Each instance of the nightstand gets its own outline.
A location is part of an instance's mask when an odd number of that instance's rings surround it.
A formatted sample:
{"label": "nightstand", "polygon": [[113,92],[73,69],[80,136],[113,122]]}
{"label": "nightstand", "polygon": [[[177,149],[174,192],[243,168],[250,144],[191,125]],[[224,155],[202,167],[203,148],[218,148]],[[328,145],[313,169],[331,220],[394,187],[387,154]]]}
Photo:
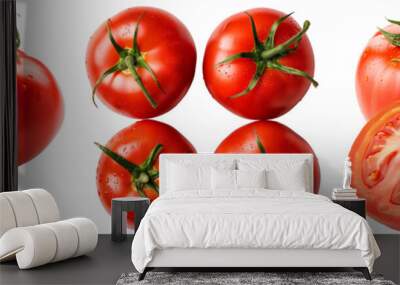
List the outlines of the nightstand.
{"label": "nightstand", "polygon": [[361,217],[366,218],[366,201],[365,199],[357,198],[359,199],[349,200],[344,200],[336,199],[332,199],[333,202],[340,205],[345,208],[356,213],[361,216]]}
{"label": "nightstand", "polygon": [[135,222],[135,233],[138,228],[140,223],[146,212],[150,204],[150,199],[143,197],[123,197],[119,198],[112,198],[112,234],[111,236],[113,241],[122,241],[126,239],[127,216],[127,212],[133,211],[135,215],[134,224]]}

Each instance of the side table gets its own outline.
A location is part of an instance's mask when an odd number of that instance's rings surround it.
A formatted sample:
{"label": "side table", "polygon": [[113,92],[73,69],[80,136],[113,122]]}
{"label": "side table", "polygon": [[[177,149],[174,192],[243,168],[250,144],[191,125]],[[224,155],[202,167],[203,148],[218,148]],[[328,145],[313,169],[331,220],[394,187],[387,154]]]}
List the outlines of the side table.
{"label": "side table", "polygon": [[150,204],[150,199],[143,197],[122,197],[112,199],[112,216],[111,235],[112,241],[122,241],[126,239],[127,217],[127,212],[133,211],[135,215],[134,221],[135,227],[135,233],[138,228],[140,223],[146,212]]}
{"label": "side table", "polygon": [[340,205],[345,208],[356,213],[361,216],[361,217],[366,218],[366,200],[364,199],[359,198],[352,200],[348,200],[342,199],[344,200],[336,199],[332,199],[333,202]]}

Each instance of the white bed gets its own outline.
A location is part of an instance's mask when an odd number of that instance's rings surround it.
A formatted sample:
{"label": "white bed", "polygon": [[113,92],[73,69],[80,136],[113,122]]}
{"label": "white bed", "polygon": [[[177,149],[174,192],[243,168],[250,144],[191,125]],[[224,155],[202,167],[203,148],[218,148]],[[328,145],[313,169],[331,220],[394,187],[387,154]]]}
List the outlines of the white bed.
{"label": "white bed", "polygon": [[[134,238],[132,246],[132,262],[143,278],[147,270],[157,267],[280,267],[354,267],[362,270],[366,278],[370,278],[374,260],[381,254],[366,220],[334,203],[324,196],[312,194],[313,186],[313,158],[311,154],[265,154],[261,155],[235,154],[161,154],[160,159],[160,197],[153,202],[141,223]],[[269,185],[262,188],[215,188],[216,173],[211,179],[206,171],[210,167],[231,173],[233,169],[239,169],[242,174],[251,171],[252,175],[260,168],[266,169],[267,173],[274,173],[266,180],[276,188],[271,191]],[[200,168],[194,177],[184,169]],[[178,172],[170,170],[178,165],[183,166]],[[215,181],[209,185],[204,183],[210,179]],[[193,182],[190,189],[184,184]],[[277,189],[280,187],[292,187],[293,189]],[[239,183],[238,175],[235,181]]]}

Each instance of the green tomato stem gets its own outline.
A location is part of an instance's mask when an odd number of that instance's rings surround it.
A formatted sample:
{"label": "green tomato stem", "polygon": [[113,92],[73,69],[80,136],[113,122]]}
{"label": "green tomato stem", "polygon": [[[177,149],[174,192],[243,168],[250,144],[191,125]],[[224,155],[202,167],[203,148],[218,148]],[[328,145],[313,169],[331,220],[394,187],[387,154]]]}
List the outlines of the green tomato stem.
{"label": "green tomato stem", "polygon": [[153,108],[157,108],[159,106],[146,88],[141,77],[139,75],[137,71],[138,68],[144,68],[150,75],[152,79],[156,84],[159,90],[164,93],[160,83],[156,75],[144,58],[140,51],[138,43],[137,38],[139,27],[140,22],[144,14],[141,14],[137,20],[137,23],[134,32],[132,43],[132,48],[124,48],[118,44],[114,37],[112,33],[111,24],[110,20],[107,21],[106,26],[108,37],[112,45],[119,56],[119,60],[112,66],[107,69],[97,80],[92,90],[92,100],[95,106],[97,107],[95,100],[96,92],[98,88],[103,82],[106,77],[117,72],[124,71],[128,69],[131,75],[139,86],[143,94]]}
{"label": "green tomato stem", "polygon": [[263,45],[259,39],[256,29],[256,25],[252,16],[247,12],[244,13],[249,17],[254,43],[254,47],[252,51],[245,51],[229,56],[219,63],[219,65],[228,63],[241,58],[248,58],[255,62],[256,66],[256,71],[246,88],[242,91],[229,97],[235,99],[236,98],[241,97],[247,94],[256,87],[259,81],[269,67],[285,73],[303,77],[310,81],[315,87],[318,86],[318,82],[310,75],[304,71],[298,70],[294,68],[282,65],[279,61],[279,59],[291,53],[296,51],[300,42],[310,26],[310,22],[307,20],[304,22],[303,27],[300,31],[285,42],[274,47],[275,35],[277,30],[281,23],[291,16],[294,13],[287,14],[279,19],[272,25],[268,36]]}
{"label": "green tomato stem", "polygon": [[[383,29],[378,27],[378,29],[383,36],[393,45],[397,47],[400,47],[400,34],[391,33],[386,31]],[[400,21],[388,19],[385,19],[392,24],[400,26]]]}
{"label": "green tomato stem", "polygon": [[309,21],[305,21],[303,25],[303,29],[298,33],[285,42],[275,47],[268,50],[264,50],[261,54],[261,57],[265,60],[267,60],[275,57],[287,51],[290,47],[292,45],[299,42],[302,38],[302,36],[306,33],[310,26],[310,22]]}
{"label": "green tomato stem", "polygon": [[145,197],[145,193],[143,191],[144,187],[146,186],[151,188],[158,193],[159,189],[157,183],[154,181],[159,178],[159,173],[154,164],[163,147],[161,144],[157,144],[151,151],[149,155],[146,159],[141,165],[137,165],[129,161],[120,155],[111,150],[105,146],[95,142],[95,144],[101,151],[115,162],[126,170],[131,174],[131,182],[135,187],[139,195]]}

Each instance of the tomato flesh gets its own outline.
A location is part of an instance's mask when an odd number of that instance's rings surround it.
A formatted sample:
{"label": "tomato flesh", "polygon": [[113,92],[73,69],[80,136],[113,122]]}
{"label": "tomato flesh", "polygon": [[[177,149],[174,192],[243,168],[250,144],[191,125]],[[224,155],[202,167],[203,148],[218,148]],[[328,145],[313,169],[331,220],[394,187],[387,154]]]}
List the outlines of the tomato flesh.
{"label": "tomato flesh", "polygon": [[400,104],[395,104],[379,113],[367,122],[357,137],[353,144],[349,154],[352,161],[352,168],[353,172],[352,185],[357,191],[357,196],[367,199],[367,212],[368,216],[394,229],[400,230]]}
{"label": "tomato flesh", "polygon": [[400,114],[396,114],[395,116],[388,120],[380,130],[376,133],[367,149],[366,158],[363,164],[363,176],[365,184],[374,189],[379,188],[380,184],[386,184],[384,179],[391,180],[399,180],[392,185],[392,190],[391,201],[396,204],[400,205],[400,181],[398,176],[392,177],[387,174],[400,169],[399,163],[400,157]]}

